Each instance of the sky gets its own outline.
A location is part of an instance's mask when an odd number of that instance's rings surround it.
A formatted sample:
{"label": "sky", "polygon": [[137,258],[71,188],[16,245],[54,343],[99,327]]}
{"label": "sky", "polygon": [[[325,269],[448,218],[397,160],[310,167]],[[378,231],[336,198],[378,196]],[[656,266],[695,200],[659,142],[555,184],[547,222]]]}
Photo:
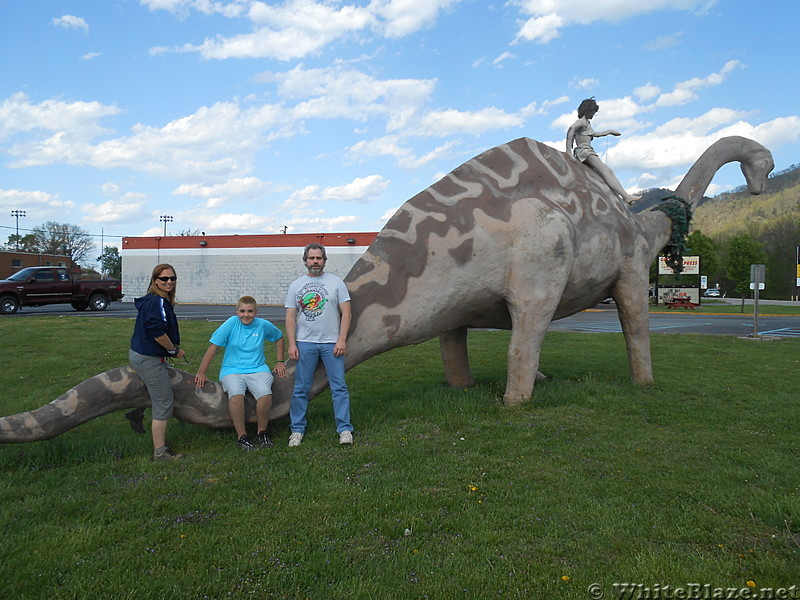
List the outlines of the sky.
{"label": "sky", "polygon": [[[598,138],[593,145],[629,191],[658,187],[674,188],[702,151],[723,135],[745,135],[770,148],[778,171],[800,162],[800,99],[798,79],[800,1],[784,0],[762,3],[749,0],[291,0],[0,0],[0,240],[5,241],[18,227],[12,211],[25,210],[18,224],[21,235],[49,220],[81,226],[104,245],[119,246],[122,237],[188,233],[253,234],[379,231],[401,204],[467,160],[494,146],[525,136],[563,150],[565,135],[581,100],[594,95],[601,109],[591,122],[596,130],[617,129],[622,136]],[[745,183],[737,165],[721,168],[707,193],[713,195]]]}

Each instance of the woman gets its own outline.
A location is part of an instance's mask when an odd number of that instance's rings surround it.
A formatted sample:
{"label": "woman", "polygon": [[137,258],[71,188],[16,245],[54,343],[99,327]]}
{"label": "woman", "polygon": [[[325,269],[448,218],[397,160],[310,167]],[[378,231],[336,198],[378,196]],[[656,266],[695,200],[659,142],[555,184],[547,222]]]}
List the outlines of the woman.
{"label": "woman", "polygon": [[[610,168],[604,164],[592,147],[591,142],[593,138],[610,135],[617,136],[622,135],[617,130],[608,130],[601,132],[595,132],[589,122],[600,109],[594,98],[590,98],[582,101],[578,109],[578,119],[568,130],[566,140],[566,151],[568,155],[586,164],[597,172],[604,180],[613,192],[630,205],[641,199],[641,196],[628,194]],[[573,151],[573,144],[576,145]]]}
{"label": "woman", "polygon": [[180,341],[178,323],[174,311],[176,282],[177,278],[173,267],[168,264],[160,264],[154,268],[146,295],[134,301],[138,312],[134,328],[129,355],[130,364],[145,384],[152,401],[152,425],[151,429],[154,449],[153,461],[165,461],[181,459],[184,455],[175,452],[166,445],[166,434],[168,422],[173,413],[173,395],[165,358],[184,357],[186,352],[179,347]]}

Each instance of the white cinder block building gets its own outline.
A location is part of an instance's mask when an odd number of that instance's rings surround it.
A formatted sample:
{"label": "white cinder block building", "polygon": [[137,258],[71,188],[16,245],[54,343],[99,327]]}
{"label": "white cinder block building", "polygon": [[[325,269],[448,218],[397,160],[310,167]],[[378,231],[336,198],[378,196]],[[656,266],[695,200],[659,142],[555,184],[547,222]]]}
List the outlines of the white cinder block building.
{"label": "white cinder block building", "polygon": [[307,272],[302,261],[303,248],[312,241],[325,245],[328,258],[326,270],[343,278],[375,238],[377,233],[351,233],[195,236],[123,237],[121,252],[124,301],[129,302],[145,294],[153,267],[166,262],[174,267],[178,276],[177,299],[182,303],[233,304],[243,295],[251,295],[262,305],[283,306],[289,283]]}

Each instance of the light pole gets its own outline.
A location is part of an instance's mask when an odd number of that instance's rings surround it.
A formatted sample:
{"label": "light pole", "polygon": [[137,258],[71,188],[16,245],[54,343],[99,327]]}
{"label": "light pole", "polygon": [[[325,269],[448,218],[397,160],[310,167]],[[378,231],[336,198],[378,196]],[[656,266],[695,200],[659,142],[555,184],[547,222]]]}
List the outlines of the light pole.
{"label": "light pole", "polygon": [[158,218],[164,223],[164,237],[168,236],[167,235],[167,223],[169,222],[173,222],[173,216],[167,215],[162,215]]}
{"label": "light pole", "polygon": [[26,210],[11,210],[11,216],[16,218],[16,250],[19,251],[19,217],[26,217]]}

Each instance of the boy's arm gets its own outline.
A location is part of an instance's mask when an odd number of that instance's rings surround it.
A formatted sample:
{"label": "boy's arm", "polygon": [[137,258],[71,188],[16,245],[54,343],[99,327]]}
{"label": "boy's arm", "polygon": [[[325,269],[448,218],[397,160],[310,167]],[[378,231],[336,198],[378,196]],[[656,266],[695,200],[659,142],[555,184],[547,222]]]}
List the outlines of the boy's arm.
{"label": "boy's arm", "polygon": [[284,377],[286,375],[285,360],[285,342],[283,336],[276,341],[276,361],[275,370],[276,374],[280,377]]}
{"label": "boy's arm", "polygon": [[206,371],[210,364],[212,362],[219,347],[214,344],[210,344],[202,359],[196,375],[195,376],[195,382],[196,386],[202,388],[207,380]]}

